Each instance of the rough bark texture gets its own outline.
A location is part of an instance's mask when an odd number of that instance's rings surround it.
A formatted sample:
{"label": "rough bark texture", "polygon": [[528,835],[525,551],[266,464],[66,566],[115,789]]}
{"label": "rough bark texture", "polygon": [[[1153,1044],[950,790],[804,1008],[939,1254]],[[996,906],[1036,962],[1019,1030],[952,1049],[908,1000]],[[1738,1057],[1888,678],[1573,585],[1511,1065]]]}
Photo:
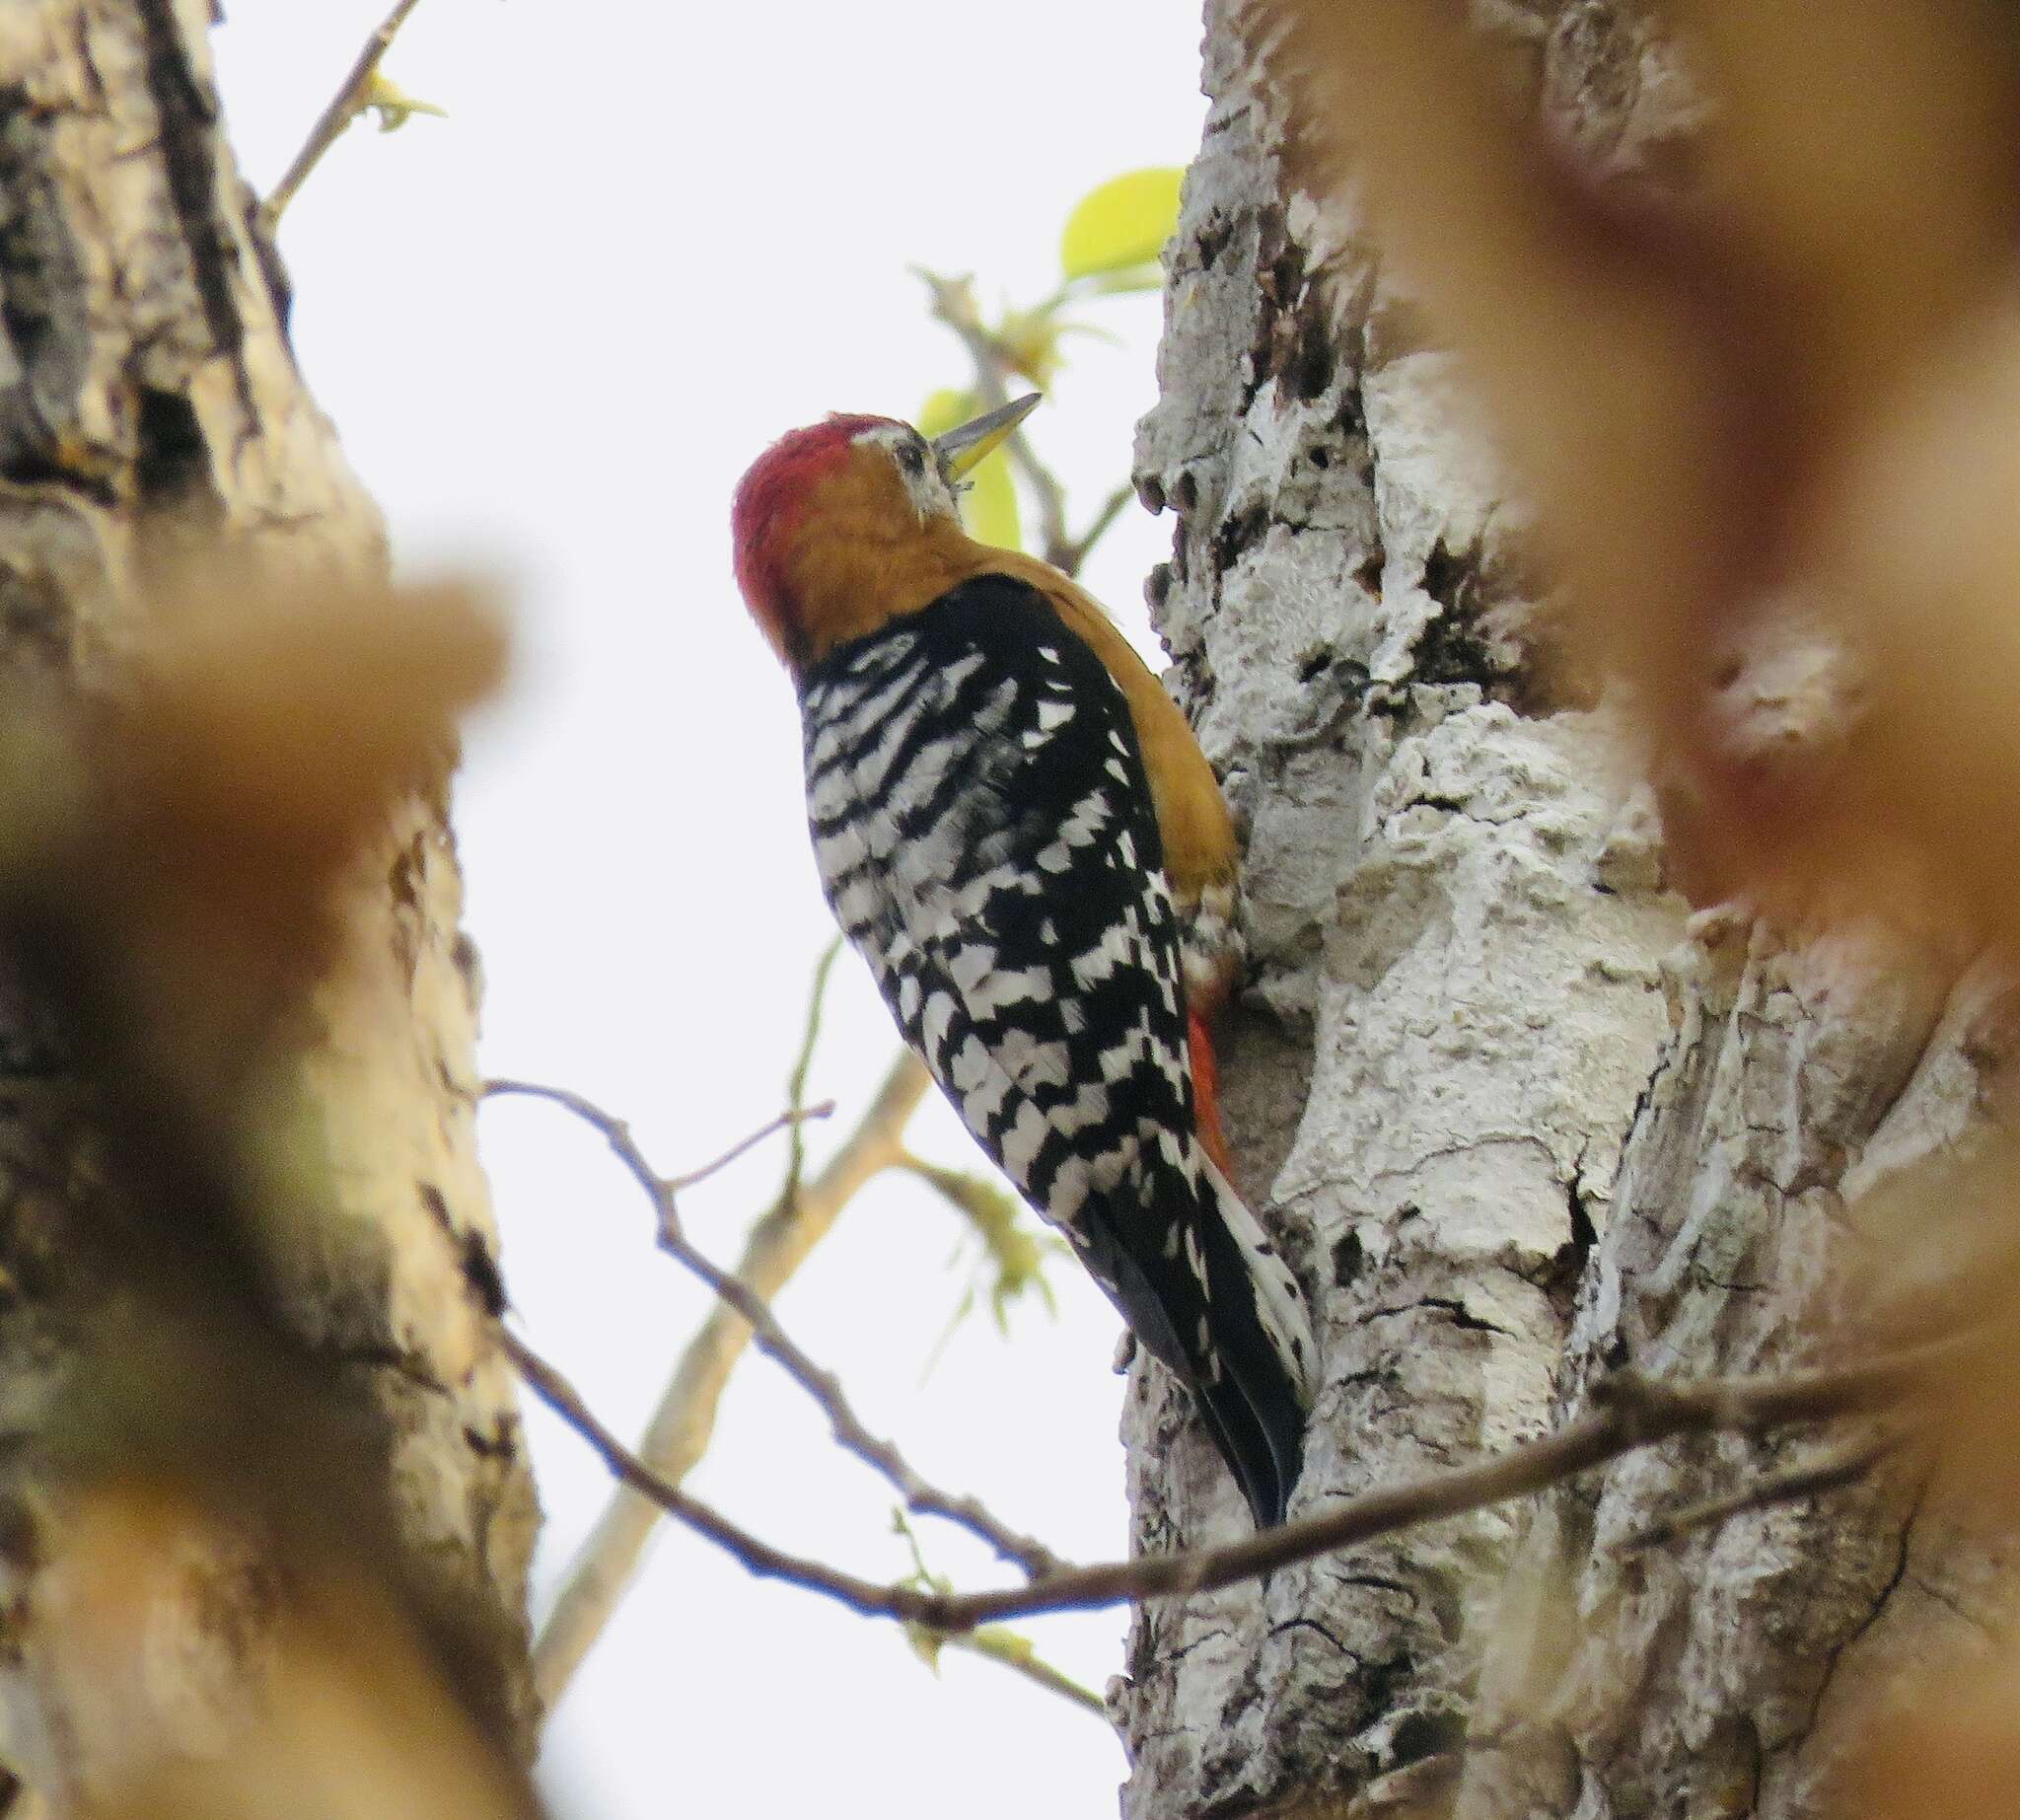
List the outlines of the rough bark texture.
{"label": "rough bark texture", "polygon": [[[1845,1809],[1833,1779],[1871,1703],[1901,1670],[1985,1634],[2004,1595],[2004,1549],[1970,1534],[1922,1496],[1921,1464],[1898,1461],[1848,1491],[1736,1516],[1648,1553],[1620,1554],[1620,1541],[1664,1513],[1814,1457],[1824,1443],[1797,1433],[1755,1443],[1734,1436],[1633,1456],[1539,1501],[1488,1638],[1479,1728],[1500,1743],[1470,1758],[1458,1812],[1469,1816],[1723,1814],[1788,1817]],[[1799,949],[1714,911],[1676,958],[1671,989],[1679,1020],[1634,1127],[1609,1229],[1583,1285],[1559,1385],[1568,1415],[1594,1376],[1624,1362],[1652,1373],[1768,1372],[1812,1359],[1861,1247],[1847,1208],[1898,1172],[1968,1135],[2010,1048],[2010,986],[1979,972],[1949,983],[1944,970],[1871,932],[1818,939]]]}
{"label": "rough bark texture", "polygon": [[[1324,1313],[1325,1381],[1295,1513],[1407,1472],[1507,1446],[1560,1420],[1593,1374],[1618,1364],[1693,1373],[1787,1363],[1834,1293],[1846,1198],[1968,1125],[1984,1087],[1970,992],[1842,939],[1790,952],[1732,917],[1687,918],[1665,884],[1656,822],[1596,710],[1540,652],[1544,624],[1518,555],[1521,526],[1456,398],[1454,370],[1342,208],[1285,193],[1270,120],[1221,0],[1209,0],[1205,54],[1210,115],[1173,248],[1159,405],[1138,431],[1138,487],[1178,514],[1173,562],[1150,585],[1179,685],[1245,823],[1253,981],[1227,1071],[1235,1145],[1250,1189],[1286,1229]],[[1330,1811],[1613,1815],[1813,1812],[1852,1683],[1946,1624],[1956,1582],[1988,1576],[1991,1559],[1913,1526],[1900,1472],[1856,1492],[1736,1520],[1644,1561],[1603,1551],[1652,1514],[1803,1453],[1797,1442],[1661,1449],[1540,1502],[1451,1522],[1227,1593],[1140,1614],[1113,1702],[1132,1758],[1126,1816]],[[1578,144],[1623,168],[1662,168],[1677,144],[1686,92],[1643,24],[1577,0],[1479,9]],[[1162,1374],[1138,1362],[1126,1417],[1139,1546],[1160,1550],[1238,1529],[1239,1504]]]}
{"label": "rough bark texture", "polygon": [[[251,229],[252,202],[225,145],[208,56],[206,0],[14,0],[0,11],[0,659],[9,677],[88,691],[103,682],[145,620],[149,593],[198,531],[257,551],[266,572],[380,578],[386,564],[381,526],[301,381],[286,341],[276,265]],[[474,960],[458,927],[461,885],[441,801],[409,799],[346,881],[349,962],[292,1015],[344,1217],[294,1250],[287,1295],[293,1319],[337,1370],[365,1376],[396,1434],[397,1503],[412,1538],[454,1585],[496,1613],[502,1636],[524,1636],[524,1582],[536,1517],[511,1378],[492,1342],[495,1234],[473,1144]],[[68,1068],[61,1033],[29,1027],[0,1001],[0,1382],[10,1434],[26,1426],[64,1368],[78,1281],[93,1214],[96,1137],[90,1100]],[[9,1531],[0,1757],[60,1805],[91,1772],[41,1627],[41,1568],[62,1541]],[[187,1659],[166,1649],[147,1690],[164,1708],[206,1705]],[[212,1599],[206,1648],[233,1653],[236,1618]]]}

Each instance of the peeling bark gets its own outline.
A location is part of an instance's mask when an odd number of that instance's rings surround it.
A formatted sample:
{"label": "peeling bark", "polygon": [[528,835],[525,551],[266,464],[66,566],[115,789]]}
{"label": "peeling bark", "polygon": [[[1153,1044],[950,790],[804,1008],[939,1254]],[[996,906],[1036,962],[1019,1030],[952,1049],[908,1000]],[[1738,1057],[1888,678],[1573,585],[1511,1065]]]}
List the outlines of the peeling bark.
{"label": "peeling bark", "polygon": [[[1229,0],[1208,0],[1205,80],[1212,107],[1170,257],[1160,403],[1138,430],[1138,490],[1177,514],[1173,556],[1148,589],[1186,699],[1245,829],[1252,973],[1223,1078],[1244,1185],[1284,1233],[1321,1310],[1325,1377],[1294,1515],[1388,1479],[1522,1441],[1573,1414],[1591,1378],[1620,1363],[1685,1374],[1772,1368],[1804,1359],[1857,1257],[1844,1209],[1877,1181],[1967,1130],[1988,1092],[1987,983],[1859,934],[1793,945],[1727,913],[1694,920],[1667,884],[1657,816],[1605,710],[1555,657],[1512,504],[1454,370],[1337,197],[1323,210],[1282,182],[1271,115],[1239,49]],[[1250,1586],[1139,1613],[1112,1703],[1132,1759],[1125,1816],[1326,1811],[1603,1816],[1817,1812],[1861,1688],[1968,1617],[2002,1561],[1918,1507],[1913,1467],[1893,1463],[1855,1489],[1737,1517],[1645,1557],[1609,1550],[1659,1513],[1805,1457],[1806,1436],[1670,1445],[1526,1505],[1444,1523]],[[1616,171],[1666,181],[1685,165],[1697,103],[1641,18],[1603,3],[1477,5],[1558,128]],[[1152,1551],[1223,1538],[1242,1526],[1239,1502],[1163,1372],[1138,1359],[1124,1420],[1138,1547]]]}
{"label": "peeling bark", "polygon": [[[25,0],[0,10],[0,657],[11,680],[87,692],[107,686],[188,552],[219,534],[282,593],[316,575],[379,581],[387,568],[382,526],[294,367],[273,259],[222,133],[201,0]],[[491,1614],[509,1698],[525,1706],[524,1581],[537,1517],[511,1376],[494,1344],[496,1235],[473,1141],[475,962],[458,926],[462,887],[442,800],[407,799],[344,882],[348,959],[307,1003],[274,1007],[302,1035],[293,1053],[318,1110],[317,1146],[341,1192],[342,1218],[288,1251],[285,1297],[293,1322],[338,1372],[366,1381],[395,1437],[396,1501],[411,1540],[461,1600]],[[34,1027],[0,994],[0,1383],[11,1432],[32,1427],[77,1338],[68,1312],[86,1304],[99,1141],[89,1093],[70,1068],[62,1032]],[[41,1581],[62,1547],[59,1515],[34,1495],[32,1478],[9,1498],[0,1755],[60,1809],[92,1777],[42,1625]],[[197,1649],[231,1665],[259,1647],[242,1600],[193,1597]],[[199,1699],[166,1680],[151,1690],[163,1706]]]}

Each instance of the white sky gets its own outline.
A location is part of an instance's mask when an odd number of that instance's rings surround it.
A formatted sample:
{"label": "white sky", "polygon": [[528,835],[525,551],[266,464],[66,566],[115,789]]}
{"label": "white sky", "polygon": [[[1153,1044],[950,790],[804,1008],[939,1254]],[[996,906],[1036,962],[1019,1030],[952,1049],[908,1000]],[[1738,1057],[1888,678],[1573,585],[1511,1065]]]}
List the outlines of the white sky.
{"label": "white sky", "polygon": [[[1126,168],[1188,160],[1199,134],[1195,9],[1148,0],[1023,0],[1014,8],[920,0],[756,0],[741,7],[425,0],[387,67],[401,87],[451,109],[387,138],[359,126],[329,156],[283,225],[305,371],[389,518],[406,568],[477,567],[504,583],[521,623],[519,690],[473,736],[459,810],[472,927],[486,958],[485,1067],[574,1086],[628,1119],[663,1171],[691,1167],[775,1113],[827,920],[805,842],[792,693],[745,619],[728,570],[727,501],[743,466],[778,432],[836,408],[909,414],[929,390],[965,377],[957,344],[927,322],[909,262],[970,271],[1027,301],[1050,288],[1059,223],[1086,187]],[[1097,1720],[988,1664],[950,1654],[935,1681],[895,1631],[745,1574],[701,1543],[672,1532],[549,1726],[543,1773],[563,1812],[618,1820],[683,1813],[852,1810],[900,1816],[1111,1813],[1122,1757]],[[1068,1262],[1054,1269],[1060,1319],[1026,1313],[1006,1346],[979,1317],[922,1373],[959,1296],[956,1218],[923,1191],[896,1179],[872,1188],[778,1304],[789,1330],[843,1376],[871,1428],[898,1437],[920,1470],[1076,1557],[1109,1557],[1124,1545],[1114,1316]],[[591,1132],[520,1101],[486,1112],[483,1143],[504,1229],[506,1280],[530,1336],[620,1429],[636,1430],[704,1301],[651,1247],[648,1211]],[[753,1356],[741,1369],[694,1489],[771,1538],[884,1578],[905,1570],[883,1484],[840,1454],[775,1368]],[[386,0],[233,0],[215,45],[232,132],[251,180],[269,185],[383,11]],[[1100,306],[1121,347],[1083,342],[1035,432],[1086,514],[1126,472],[1131,423],[1153,400],[1154,300]],[[812,1091],[856,1112],[895,1041],[864,973],[843,962]],[[537,1411],[529,1417],[548,1525],[539,1567],[547,1585],[610,1490],[588,1452]],[[684,1199],[692,1236],[726,1262],[777,1181],[778,1144]],[[1169,537],[1132,507],[1087,575],[1126,623],[1140,623],[1140,579]],[[1096,1688],[1120,1666],[1118,1615],[1030,1625],[1043,1651]],[[929,1560],[965,1584],[997,1576],[980,1550],[927,1523]],[[921,1150],[968,1167],[979,1156],[936,1100],[912,1128]]]}

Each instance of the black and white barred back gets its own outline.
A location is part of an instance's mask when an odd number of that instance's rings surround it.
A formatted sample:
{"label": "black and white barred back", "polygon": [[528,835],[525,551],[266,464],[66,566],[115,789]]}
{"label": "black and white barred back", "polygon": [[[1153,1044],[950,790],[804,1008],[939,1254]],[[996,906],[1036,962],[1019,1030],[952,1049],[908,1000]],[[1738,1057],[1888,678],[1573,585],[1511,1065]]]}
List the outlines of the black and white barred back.
{"label": "black and white barred back", "polygon": [[1311,1325],[1297,1280],[1196,1140],[1179,944],[1148,782],[1124,697],[1106,670],[1035,587],[1009,576],[982,576],[825,658],[801,682],[810,823],[823,887],[845,933],[867,960],[901,1027],[978,1140],[1042,1215],[1062,1231],[1140,1340],[1190,1385],[1260,1524],[1279,1521],[1299,1469],[1314,1353]]}

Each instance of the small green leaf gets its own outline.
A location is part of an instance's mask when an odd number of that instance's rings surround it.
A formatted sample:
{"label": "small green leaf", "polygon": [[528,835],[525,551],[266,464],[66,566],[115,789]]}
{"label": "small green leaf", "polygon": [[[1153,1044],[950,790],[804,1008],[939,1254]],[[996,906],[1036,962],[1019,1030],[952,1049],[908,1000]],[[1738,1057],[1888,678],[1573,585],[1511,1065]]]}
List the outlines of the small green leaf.
{"label": "small green leaf", "polygon": [[383,133],[397,130],[416,114],[447,117],[446,110],[440,107],[406,94],[381,73],[375,71],[370,78],[364,97],[359,106],[359,112],[374,111],[378,116],[379,130]]}
{"label": "small green leaf", "polygon": [[1165,276],[1161,263],[1147,263],[1103,274],[1079,286],[1079,294],[1085,296],[1159,292],[1163,288]]}
{"label": "small green leaf", "polygon": [[[970,535],[978,542],[1010,549],[1022,548],[1021,515],[1006,451],[999,449],[989,455],[970,473],[960,501],[963,522]],[[930,440],[978,414],[980,408],[971,394],[942,389],[929,396],[915,420],[915,427]]]}
{"label": "small green leaf", "polygon": [[1183,173],[1178,167],[1156,167],[1126,173],[1103,183],[1083,197],[1068,217],[1061,238],[1060,259],[1063,275],[1071,281],[1155,263],[1176,228]]}
{"label": "small green leaf", "polygon": [[968,489],[962,496],[961,505],[965,526],[977,542],[1009,549],[1022,548],[1021,515],[1006,454],[998,450],[984,459],[970,476]]}
{"label": "small green leaf", "polygon": [[906,1639],[918,1659],[937,1675],[940,1667],[940,1652],[945,1639],[941,1635],[913,1621],[906,1621],[903,1628]]}
{"label": "small green leaf", "polygon": [[[996,1326],[1006,1333],[1009,1307],[1024,1296],[1036,1296],[1051,1312],[1057,1312],[1044,1271],[1049,1259],[1067,1250],[1060,1240],[1029,1223],[1022,1201],[997,1178],[951,1169],[908,1157],[906,1167],[936,1189],[967,1220],[983,1249],[991,1276],[986,1289]],[[971,1286],[957,1321],[974,1305],[974,1290]]]}

